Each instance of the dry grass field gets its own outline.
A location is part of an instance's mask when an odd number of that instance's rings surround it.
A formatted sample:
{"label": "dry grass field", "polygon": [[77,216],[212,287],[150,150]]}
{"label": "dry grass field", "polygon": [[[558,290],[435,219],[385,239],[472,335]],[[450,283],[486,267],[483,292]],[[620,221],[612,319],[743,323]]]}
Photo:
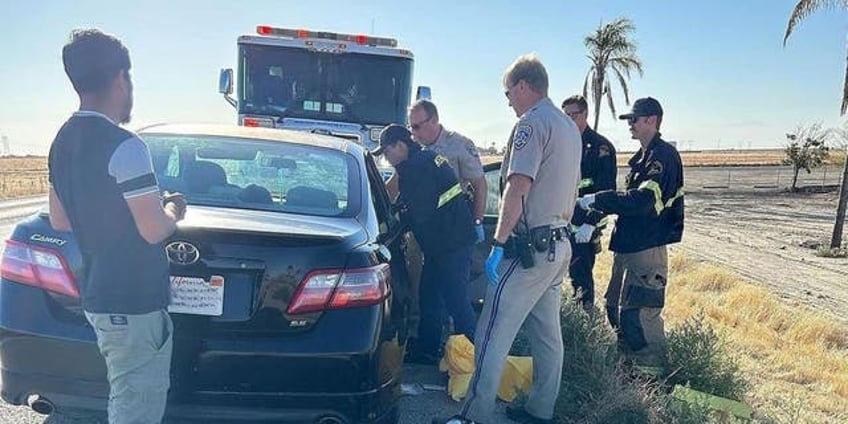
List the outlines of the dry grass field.
{"label": "dry grass field", "polygon": [[47,161],[45,157],[5,157],[0,159],[0,199],[4,199],[31,195],[42,194],[47,191]]}
{"label": "dry grass field", "polygon": [[[782,149],[763,149],[761,150],[740,150],[684,151],[680,152],[684,166],[690,167],[747,166],[777,166],[783,164],[784,153]],[[837,165],[843,163],[845,155],[844,151],[833,150],[827,163]],[[619,166],[623,167],[627,166],[627,162],[634,152],[619,152],[616,159]],[[482,156],[484,164],[501,160],[501,156]]]}
{"label": "dry grass field", "polygon": [[[44,193],[46,189],[46,157],[7,157],[0,159],[0,199]],[[682,151],[681,155],[685,166],[759,166],[782,165],[783,151],[779,148],[769,150],[736,150],[714,151]],[[619,166],[626,166],[632,152],[620,152],[617,157]],[[832,152],[830,163],[841,164],[845,154],[841,152]],[[502,160],[501,156],[481,156],[484,164],[496,162]]]}
{"label": "dry grass field", "polygon": [[[744,282],[738,276],[712,264],[695,260],[673,248],[669,258],[670,275],[667,301],[664,314],[667,328],[671,328],[694,316],[704,316],[704,321],[725,337],[728,350],[737,357],[745,376],[752,384],[747,401],[760,413],[776,423],[848,423],[848,326],[803,307],[789,305],[767,289]],[[599,295],[605,292],[611,266],[611,255],[606,251],[598,257],[595,273]]]}

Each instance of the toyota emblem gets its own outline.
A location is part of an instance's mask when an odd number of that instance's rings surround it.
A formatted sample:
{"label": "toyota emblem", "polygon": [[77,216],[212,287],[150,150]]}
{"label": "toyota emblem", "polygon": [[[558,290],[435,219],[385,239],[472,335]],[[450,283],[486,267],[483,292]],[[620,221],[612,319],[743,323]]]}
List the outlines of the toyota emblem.
{"label": "toyota emblem", "polygon": [[194,263],[200,258],[199,250],[193,244],[183,241],[176,241],[168,244],[165,249],[167,254],[168,260],[172,263],[178,265],[189,265]]}

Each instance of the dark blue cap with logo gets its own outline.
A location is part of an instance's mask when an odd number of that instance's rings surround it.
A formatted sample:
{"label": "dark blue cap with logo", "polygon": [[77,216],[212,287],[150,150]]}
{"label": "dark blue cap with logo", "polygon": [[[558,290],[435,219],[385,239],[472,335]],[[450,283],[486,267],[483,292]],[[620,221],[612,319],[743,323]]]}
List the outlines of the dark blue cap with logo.
{"label": "dark blue cap with logo", "polygon": [[381,131],[379,141],[379,147],[371,152],[374,155],[381,155],[386,147],[401,141],[412,143],[412,135],[406,127],[397,124],[393,124],[386,127]]}
{"label": "dark blue cap with logo", "polygon": [[620,115],[618,119],[627,120],[635,117],[648,116],[657,116],[662,117],[663,113],[662,107],[658,101],[651,97],[647,97],[638,99],[634,102],[630,113]]}

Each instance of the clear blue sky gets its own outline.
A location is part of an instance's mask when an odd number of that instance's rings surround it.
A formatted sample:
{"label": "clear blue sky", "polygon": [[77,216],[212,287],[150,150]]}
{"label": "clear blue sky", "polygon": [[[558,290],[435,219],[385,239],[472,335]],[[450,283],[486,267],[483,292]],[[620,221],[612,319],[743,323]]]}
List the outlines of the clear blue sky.
{"label": "clear blue sky", "polygon": [[[652,95],[661,101],[666,112],[662,130],[667,139],[682,141],[681,147],[695,149],[777,147],[783,143],[785,133],[800,124],[816,122],[839,126],[839,101],[844,77],[848,13],[836,10],[820,13],[803,22],[785,48],[781,44],[786,22],[796,0],[721,0],[698,2],[673,0],[491,1],[282,1],[152,0],[131,2],[20,0],[4,0],[0,6],[0,82],[3,86],[0,107],[0,134],[8,135],[14,153],[45,153],[58,127],[77,106],[76,97],[62,69],[60,50],[72,28],[95,26],[120,37],[131,50],[135,88],[134,128],[148,123],[181,121],[235,123],[235,112],[216,91],[219,68],[235,66],[237,36],[254,32],[256,24],[362,33],[393,37],[416,54],[415,85],[431,85],[444,124],[473,138],[480,145],[503,144],[515,119],[503,96],[501,79],[504,69],[518,55],[535,51],[546,65],[551,81],[550,95],[557,104],[568,95],[580,92],[588,64],[582,39],[601,23],[623,15],[632,19],[646,75],[631,81],[631,94],[636,97]],[[614,121],[604,105],[600,128],[621,150],[635,149],[621,121]],[[626,109],[620,90],[616,99],[619,110]]]}

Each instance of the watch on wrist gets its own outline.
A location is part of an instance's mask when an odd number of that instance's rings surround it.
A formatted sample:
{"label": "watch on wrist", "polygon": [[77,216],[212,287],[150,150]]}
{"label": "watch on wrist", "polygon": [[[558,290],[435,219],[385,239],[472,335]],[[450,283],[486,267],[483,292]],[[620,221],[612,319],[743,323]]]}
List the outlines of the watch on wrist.
{"label": "watch on wrist", "polygon": [[492,246],[495,247],[503,247],[505,246],[505,242],[501,242],[496,239],[493,239]]}

